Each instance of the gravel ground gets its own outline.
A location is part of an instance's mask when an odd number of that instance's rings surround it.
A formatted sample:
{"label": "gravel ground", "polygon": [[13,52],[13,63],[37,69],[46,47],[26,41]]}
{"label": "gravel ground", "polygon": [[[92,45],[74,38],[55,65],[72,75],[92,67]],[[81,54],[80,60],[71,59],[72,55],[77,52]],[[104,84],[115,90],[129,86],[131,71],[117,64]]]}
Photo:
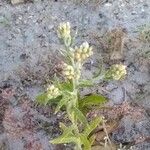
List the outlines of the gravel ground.
{"label": "gravel ground", "polygon": [[[32,3],[26,3],[13,6],[4,0],[0,0],[0,80],[1,94],[0,98],[1,104],[0,106],[4,108],[1,114],[4,117],[1,117],[0,145],[0,149],[13,150],[26,150],[49,150],[54,149],[48,142],[53,135],[49,135],[45,130],[46,129],[37,128],[37,118],[40,116],[45,117],[44,120],[48,118],[45,122],[49,122],[52,128],[56,119],[52,114],[45,116],[50,110],[47,107],[45,112],[39,111],[43,108],[38,109],[32,106],[26,106],[25,102],[29,101],[33,103],[37,94],[41,91],[45,81],[42,79],[49,77],[51,74],[51,69],[53,64],[57,63],[58,60],[56,51],[60,48],[60,44],[56,34],[56,29],[59,23],[65,21],[69,21],[72,25],[74,29],[78,28],[78,36],[77,45],[86,40],[89,41],[94,47],[94,56],[85,66],[85,70],[84,75],[89,77],[92,68],[88,69],[88,63],[97,64],[101,59],[102,55],[106,61],[104,65],[108,66],[108,59],[105,54],[105,45],[103,44],[104,36],[106,32],[119,27],[122,27],[125,31],[124,45],[122,49],[123,53],[121,62],[127,65],[128,75],[124,81],[107,83],[85,92],[97,91],[107,96],[110,100],[111,105],[120,104],[125,100],[139,105],[147,111],[150,116],[150,59],[144,57],[141,53],[145,50],[149,49],[150,44],[139,39],[139,26],[150,23],[150,0],[106,0],[77,1],[57,0],[59,1],[37,0]],[[140,126],[133,129],[140,130],[142,134],[150,137],[150,120],[149,116],[146,116],[146,121],[142,123],[143,131]],[[20,137],[14,140],[10,135],[8,131],[13,131],[18,128],[18,132],[25,130],[25,132],[21,133]],[[139,150],[150,150],[150,142],[138,144],[135,149]],[[27,123],[23,122],[23,117],[28,115],[31,122],[28,128],[24,129]],[[16,119],[18,124],[20,125],[20,128],[13,125],[13,123],[9,124],[12,118]],[[130,124],[126,123],[125,125],[130,132],[129,127],[136,125],[131,122]],[[129,135],[125,131],[121,138],[126,139]],[[130,122],[130,118],[126,117],[121,122]],[[109,65],[114,63],[113,61],[109,61]],[[116,139],[118,140],[118,136],[114,133]],[[38,117],[33,117],[36,113]],[[136,134],[133,132],[132,138]]]}

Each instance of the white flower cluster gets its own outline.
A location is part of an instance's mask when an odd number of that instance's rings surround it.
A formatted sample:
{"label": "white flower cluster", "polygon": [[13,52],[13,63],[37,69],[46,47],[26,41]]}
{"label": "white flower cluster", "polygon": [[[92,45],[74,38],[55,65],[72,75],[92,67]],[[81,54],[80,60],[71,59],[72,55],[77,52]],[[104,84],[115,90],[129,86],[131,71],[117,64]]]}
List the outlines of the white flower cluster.
{"label": "white flower cluster", "polygon": [[75,74],[73,66],[69,65],[68,66],[65,62],[63,66],[63,71],[64,77],[65,75],[67,79],[73,79],[75,76]]}
{"label": "white flower cluster", "polygon": [[70,37],[70,31],[71,27],[69,22],[65,22],[67,23],[60,23],[60,24],[57,31],[59,39],[60,38],[66,38]]}
{"label": "white flower cluster", "polygon": [[85,42],[78,48],[77,46],[75,49],[74,56],[77,62],[78,61],[84,61],[84,60],[92,55],[93,55],[92,46],[91,48],[87,42]]}
{"label": "white flower cluster", "polygon": [[47,95],[49,99],[52,99],[57,97],[61,94],[58,88],[57,88],[53,85],[51,85],[47,87]]}
{"label": "white flower cluster", "polygon": [[67,48],[68,51],[67,52],[69,56],[71,59],[72,65],[66,64],[64,62],[63,69],[63,73],[66,78],[70,80],[75,79],[79,79],[81,75],[81,71],[82,63],[85,59],[89,57],[93,54],[92,47],[86,42],[85,42],[81,45],[79,47],[71,48],[72,39],[71,34],[71,27],[69,22],[65,22],[67,23],[60,23],[60,24],[57,31],[58,35],[58,37],[62,39],[64,43]]}
{"label": "white flower cluster", "polygon": [[112,65],[110,69],[106,72],[105,77],[105,79],[108,79],[119,80],[123,78],[124,78],[127,73],[126,68],[126,66],[121,64],[115,64],[117,65]]}

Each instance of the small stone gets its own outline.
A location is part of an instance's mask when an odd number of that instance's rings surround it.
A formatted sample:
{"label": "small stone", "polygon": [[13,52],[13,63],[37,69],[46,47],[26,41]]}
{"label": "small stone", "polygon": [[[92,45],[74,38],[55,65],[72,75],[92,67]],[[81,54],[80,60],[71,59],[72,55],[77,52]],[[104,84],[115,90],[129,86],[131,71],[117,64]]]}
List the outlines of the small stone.
{"label": "small stone", "polygon": [[115,104],[121,104],[123,102],[124,98],[124,94],[123,93],[122,88],[116,88],[118,89],[114,89],[109,95],[109,97],[114,103]]}
{"label": "small stone", "polygon": [[14,5],[22,3],[24,3],[24,0],[11,0],[11,3]]}
{"label": "small stone", "polygon": [[[150,123],[149,118],[146,113],[146,112],[141,109],[143,108],[140,108],[136,107],[132,108],[132,112],[129,112],[131,113],[127,115],[127,114],[122,118],[120,124],[117,129],[112,134],[112,138],[115,142],[122,143],[130,143],[137,140],[138,145],[144,147],[142,148],[134,148],[137,150],[148,150],[147,147],[150,147],[150,144],[146,145],[148,146],[143,146],[144,142],[143,144],[144,141],[138,143],[138,139],[139,141],[141,137],[145,138],[150,136]],[[146,140],[145,141],[146,143]]]}
{"label": "small stone", "polygon": [[135,71],[133,76],[131,76],[131,80],[134,81],[138,84],[147,84],[150,80],[149,74],[148,73]]}

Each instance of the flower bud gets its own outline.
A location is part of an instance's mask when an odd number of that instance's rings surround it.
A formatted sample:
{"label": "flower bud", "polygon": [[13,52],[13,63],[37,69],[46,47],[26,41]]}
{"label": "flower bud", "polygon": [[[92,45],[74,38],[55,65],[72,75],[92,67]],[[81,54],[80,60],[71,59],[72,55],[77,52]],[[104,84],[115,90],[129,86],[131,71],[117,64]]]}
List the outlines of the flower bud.
{"label": "flower bud", "polygon": [[82,59],[81,58],[81,57],[80,53],[76,52],[78,53],[75,53],[75,58],[78,60]]}
{"label": "flower bud", "polygon": [[67,23],[60,23],[60,24],[57,31],[58,35],[59,38],[66,39],[66,40],[70,39],[71,35],[70,37],[70,31],[71,27],[69,22],[65,22]]}
{"label": "flower bud", "polygon": [[86,55],[87,54],[82,54],[81,56],[82,60],[85,60],[87,58]]}
{"label": "flower bud", "polygon": [[110,69],[106,72],[105,77],[105,79],[109,80],[113,79],[114,80],[119,80],[125,77],[126,73],[127,75],[126,66],[125,65],[117,64],[116,65],[112,65]]}
{"label": "flower bud", "polygon": [[47,95],[49,99],[52,99],[57,97],[61,94],[60,93],[59,89],[54,86],[55,85],[51,85],[47,87]]}
{"label": "flower bud", "polygon": [[60,24],[57,31],[58,35],[59,38],[63,39],[65,45],[69,47],[71,44],[72,39],[70,34],[71,30],[70,32],[71,27],[69,22],[65,22],[67,23],[60,23]]}
{"label": "flower bud", "polygon": [[93,54],[92,47],[91,48],[87,42],[85,42],[78,48],[77,46],[75,49],[75,57],[76,61],[83,61],[87,58],[91,56]]}
{"label": "flower bud", "polygon": [[63,69],[64,67],[63,71],[64,77],[65,75],[67,79],[73,79],[74,77],[74,68],[70,65],[66,65],[68,64],[64,63],[64,65]]}
{"label": "flower bud", "polygon": [[82,45],[83,49],[87,50],[89,48],[89,44],[86,42],[85,41]]}

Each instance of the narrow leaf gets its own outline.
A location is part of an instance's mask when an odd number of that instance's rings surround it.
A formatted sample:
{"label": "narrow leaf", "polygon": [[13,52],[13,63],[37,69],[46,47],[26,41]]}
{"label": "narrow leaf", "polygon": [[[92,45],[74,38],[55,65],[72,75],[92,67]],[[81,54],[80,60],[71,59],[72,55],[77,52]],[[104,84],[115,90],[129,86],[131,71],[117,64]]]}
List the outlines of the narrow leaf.
{"label": "narrow leaf", "polygon": [[77,136],[76,138],[72,131],[74,130],[73,126],[69,126],[69,127],[66,126],[62,123],[60,123],[60,127],[63,131],[63,134],[56,138],[50,141],[50,143],[54,144],[69,143],[74,143],[78,144],[80,141],[80,140]]}
{"label": "narrow leaf", "polygon": [[73,84],[70,82],[63,82],[62,84],[61,82],[59,86],[61,91],[68,91],[72,92],[73,90]]}
{"label": "narrow leaf", "polygon": [[36,97],[37,102],[41,104],[45,104],[46,101],[48,101],[47,94],[45,93],[43,93],[41,94]]}
{"label": "narrow leaf", "polygon": [[69,127],[66,127],[64,123],[60,122],[59,125],[60,128],[64,131]]}
{"label": "narrow leaf", "polygon": [[45,105],[49,103],[58,103],[62,98],[62,96],[59,96],[55,98],[51,99],[49,99],[46,92],[44,93],[43,93],[39,95],[36,97],[36,101],[40,104]]}
{"label": "narrow leaf", "polygon": [[86,127],[84,131],[84,134],[88,136],[100,123],[102,120],[100,117],[97,117],[88,124],[90,125]]}
{"label": "narrow leaf", "polygon": [[64,133],[60,136],[73,135],[72,132],[74,129],[73,125],[69,126],[70,127],[64,126],[66,125],[61,122],[59,125],[63,132]]}
{"label": "narrow leaf", "polygon": [[89,137],[90,144],[93,145],[95,141],[96,135],[93,135]]}
{"label": "narrow leaf", "polygon": [[86,126],[88,126],[88,122],[85,116],[84,115],[78,108],[74,107],[73,106],[73,110],[78,120]]}
{"label": "narrow leaf", "polygon": [[63,137],[64,136],[59,136],[59,137],[55,139],[50,141],[50,143],[55,144],[68,143],[76,143],[76,144],[80,143],[80,139],[76,137],[72,136],[68,136],[70,135]]}
{"label": "narrow leaf", "polygon": [[62,96],[64,97],[58,102],[55,112],[56,113],[65,105],[66,105],[69,100],[69,97]]}
{"label": "narrow leaf", "polygon": [[84,148],[84,150],[91,150],[91,146],[90,141],[86,138],[88,137],[83,134],[80,135],[81,143],[83,144]]}

